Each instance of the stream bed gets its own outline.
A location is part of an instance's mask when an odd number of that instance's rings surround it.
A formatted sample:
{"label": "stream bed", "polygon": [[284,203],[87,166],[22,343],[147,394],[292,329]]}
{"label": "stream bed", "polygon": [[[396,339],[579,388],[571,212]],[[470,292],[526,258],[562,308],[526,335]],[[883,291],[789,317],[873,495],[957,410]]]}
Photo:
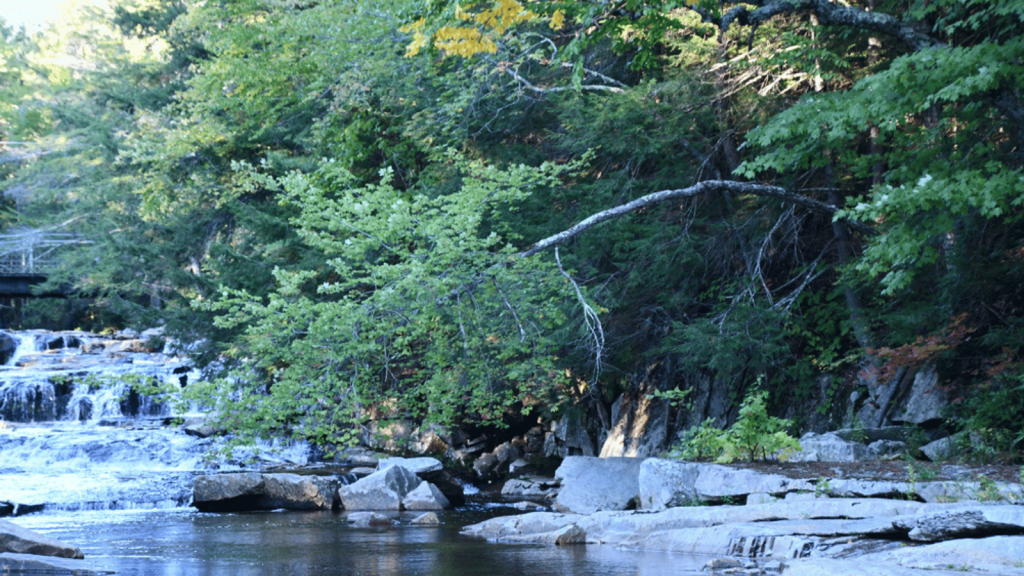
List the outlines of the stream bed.
{"label": "stream bed", "polygon": [[[18,347],[0,373],[0,502],[12,503],[15,523],[80,548],[93,566],[118,573],[143,576],[386,575],[545,575],[646,576],[697,574],[707,558],[662,553],[636,552],[601,546],[560,547],[494,544],[459,535],[460,528],[496,515],[515,513],[508,505],[478,501],[440,514],[441,526],[410,526],[414,513],[395,514],[395,526],[356,528],[348,523],[346,512],[201,513],[189,505],[195,475],[240,468],[238,464],[211,464],[204,457],[217,440],[187,435],[181,426],[166,426],[167,419],[191,414],[172,414],[171,407],[133,396],[127,388],[116,383],[98,386],[94,377],[131,373],[182,384],[199,376],[181,356],[145,350],[145,341],[135,336],[105,337],[88,333],[10,332]],[[299,444],[261,451],[261,465],[302,465],[308,462],[308,448]]]}

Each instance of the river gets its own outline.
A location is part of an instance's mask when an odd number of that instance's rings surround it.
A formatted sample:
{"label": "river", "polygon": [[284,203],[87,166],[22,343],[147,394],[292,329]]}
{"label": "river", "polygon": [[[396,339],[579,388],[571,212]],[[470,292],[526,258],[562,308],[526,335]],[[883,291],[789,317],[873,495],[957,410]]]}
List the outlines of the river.
{"label": "river", "polygon": [[[660,553],[641,553],[600,546],[554,547],[492,544],[459,535],[460,527],[499,514],[514,513],[508,504],[470,500],[466,506],[442,513],[440,527],[411,526],[412,513],[396,514],[397,526],[356,528],[347,523],[345,512],[200,513],[189,505],[195,475],[239,467],[226,463],[209,464],[204,457],[216,440],[191,437],[177,427],[163,424],[173,415],[169,406],[132,396],[126,387],[89,385],[89,376],[136,373],[170,382],[184,383],[199,376],[182,358],[158,353],[131,352],[130,340],[117,340],[81,333],[65,335],[35,331],[11,334],[18,341],[18,349],[0,374],[0,500],[17,504],[15,523],[81,548],[93,566],[123,574],[152,576],[205,575],[241,576],[298,575],[528,575],[661,576],[697,573],[706,559]],[[262,465],[305,464],[309,456],[306,446],[290,445],[275,451],[261,450]]]}

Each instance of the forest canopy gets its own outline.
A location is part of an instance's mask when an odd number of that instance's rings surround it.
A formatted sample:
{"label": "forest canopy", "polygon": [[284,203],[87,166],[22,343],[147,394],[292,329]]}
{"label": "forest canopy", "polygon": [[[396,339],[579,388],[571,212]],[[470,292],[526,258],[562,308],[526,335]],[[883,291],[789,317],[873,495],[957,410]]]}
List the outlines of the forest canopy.
{"label": "forest canopy", "polygon": [[[623,390],[691,390],[706,381],[729,397],[720,425],[736,419],[741,400],[756,387],[769,389],[775,413],[791,417],[809,404],[834,425],[859,406],[840,408],[856,390],[861,403],[875,401],[875,387],[905,369],[935,363],[956,398],[947,426],[977,432],[986,451],[1018,457],[1023,446],[1024,232],[1024,0],[519,1],[515,0],[113,0],[107,8],[85,4],[43,32],[31,34],[0,23],[0,154],[5,228],[58,230],[84,240],[47,284],[73,287],[74,298],[26,304],[27,323],[90,329],[163,323],[211,376],[191,391],[241,434],[291,433],[325,445],[341,443],[371,417],[503,426],[532,413],[552,416],[577,406],[604,419]],[[686,422],[702,423],[709,408],[691,404]]]}

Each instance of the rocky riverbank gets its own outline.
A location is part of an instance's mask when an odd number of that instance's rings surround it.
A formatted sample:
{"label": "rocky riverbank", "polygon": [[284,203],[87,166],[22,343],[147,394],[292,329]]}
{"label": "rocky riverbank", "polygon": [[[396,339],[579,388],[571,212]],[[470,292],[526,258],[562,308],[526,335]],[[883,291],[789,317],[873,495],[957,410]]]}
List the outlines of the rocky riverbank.
{"label": "rocky riverbank", "polygon": [[1024,505],[1024,491],[1019,483],[991,481],[985,478],[918,482],[836,477],[801,478],[737,467],[656,459],[568,457],[549,483],[561,485],[551,511],[497,518],[466,527],[462,533],[496,542],[558,545],[597,544],[633,549],[714,556],[706,567],[713,572],[749,574],[910,575],[969,571],[998,574],[1024,574]]}

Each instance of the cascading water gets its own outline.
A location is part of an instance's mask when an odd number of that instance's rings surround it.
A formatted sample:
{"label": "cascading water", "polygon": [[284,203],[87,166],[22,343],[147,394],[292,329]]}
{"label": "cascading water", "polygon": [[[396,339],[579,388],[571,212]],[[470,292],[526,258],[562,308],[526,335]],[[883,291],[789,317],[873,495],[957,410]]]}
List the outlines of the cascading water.
{"label": "cascading water", "polygon": [[[204,459],[216,440],[191,437],[179,426],[168,425],[173,417],[186,418],[196,414],[173,414],[171,405],[138,394],[116,376],[132,374],[180,387],[200,377],[182,357],[148,351],[145,340],[134,338],[110,338],[88,333],[58,333],[31,331],[8,334],[17,344],[7,363],[0,367],[0,502],[10,502],[9,511],[14,514],[40,510],[97,510],[171,508],[189,505],[193,476],[209,467]],[[291,460],[304,460],[303,446],[292,450]]]}

